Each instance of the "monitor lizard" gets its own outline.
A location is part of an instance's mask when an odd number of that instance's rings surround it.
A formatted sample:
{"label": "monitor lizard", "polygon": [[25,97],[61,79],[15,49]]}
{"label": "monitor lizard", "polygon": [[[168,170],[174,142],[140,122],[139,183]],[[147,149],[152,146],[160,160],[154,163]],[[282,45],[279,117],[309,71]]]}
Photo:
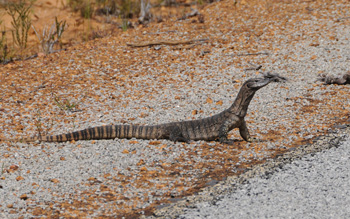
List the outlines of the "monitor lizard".
{"label": "monitor lizard", "polygon": [[127,125],[121,124],[93,127],[78,131],[58,135],[38,136],[31,137],[20,139],[3,139],[8,141],[31,142],[39,141],[42,142],[62,142],[74,140],[111,139],[119,138],[120,139],[124,138],[128,139],[132,138],[143,139],[168,139],[175,142],[188,142],[191,140],[204,140],[208,141],[217,140],[222,143],[233,144],[233,141],[227,138],[228,132],[235,128],[239,128],[240,136],[246,141],[253,141],[248,130],[245,119],[249,105],[256,91],[274,81],[275,82],[285,81],[287,79],[276,74],[266,73],[262,77],[249,79],[243,83],[233,104],[227,109],[215,115],[201,119],[175,122],[166,123],[157,125]]}

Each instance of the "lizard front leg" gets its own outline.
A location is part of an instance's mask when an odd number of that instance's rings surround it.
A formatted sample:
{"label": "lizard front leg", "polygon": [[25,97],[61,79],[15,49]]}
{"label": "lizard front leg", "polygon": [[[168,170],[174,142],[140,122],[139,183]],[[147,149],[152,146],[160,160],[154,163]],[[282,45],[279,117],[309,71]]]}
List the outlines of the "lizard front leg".
{"label": "lizard front leg", "polygon": [[233,145],[233,140],[229,140],[227,137],[229,131],[231,130],[230,127],[232,127],[232,122],[230,120],[226,120],[221,126],[219,130],[219,141],[222,143]]}
{"label": "lizard front leg", "polygon": [[252,142],[253,140],[250,136],[245,120],[243,119],[241,122],[241,124],[239,128],[239,131],[241,136],[244,140],[248,142]]}
{"label": "lizard front leg", "polygon": [[259,142],[262,141],[258,139],[253,137],[253,138],[250,136],[245,120],[243,119],[241,124],[239,128],[240,134],[243,139],[248,142]]}

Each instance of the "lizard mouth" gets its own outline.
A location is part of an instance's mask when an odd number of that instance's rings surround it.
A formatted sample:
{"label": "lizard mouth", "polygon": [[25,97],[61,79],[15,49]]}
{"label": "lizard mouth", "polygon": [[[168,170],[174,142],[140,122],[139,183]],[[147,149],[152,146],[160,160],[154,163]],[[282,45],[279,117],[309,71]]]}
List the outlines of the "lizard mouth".
{"label": "lizard mouth", "polygon": [[262,78],[258,78],[252,79],[247,84],[248,88],[255,89],[259,89],[267,85],[271,82],[282,82],[287,81],[287,78],[280,76],[277,74],[273,74],[269,72],[267,73],[265,73]]}
{"label": "lizard mouth", "polygon": [[274,81],[270,78],[258,78],[254,79],[249,83],[247,85],[248,88],[255,89],[259,89],[265,86],[271,82],[272,81]]}

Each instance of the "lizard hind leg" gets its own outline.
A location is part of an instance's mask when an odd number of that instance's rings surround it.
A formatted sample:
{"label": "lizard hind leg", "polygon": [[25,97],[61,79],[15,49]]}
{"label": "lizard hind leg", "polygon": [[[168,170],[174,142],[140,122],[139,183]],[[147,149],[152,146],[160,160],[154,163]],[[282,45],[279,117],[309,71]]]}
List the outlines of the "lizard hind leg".
{"label": "lizard hind leg", "polygon": [[184,142],[189,143],[189,139],[183,136],[183,135],[180,128],[177,126],[173,127],[172,127],[170,131],[169,139],[172,141],[177,142]]}

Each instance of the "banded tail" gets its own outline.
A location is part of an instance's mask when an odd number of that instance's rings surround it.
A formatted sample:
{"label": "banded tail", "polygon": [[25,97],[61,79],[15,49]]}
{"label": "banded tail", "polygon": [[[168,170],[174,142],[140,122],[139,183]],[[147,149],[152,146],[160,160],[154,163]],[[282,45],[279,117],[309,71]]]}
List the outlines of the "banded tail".
{"label": "banded tail", "polygon": [[62,134],[49,136],[37,136],[28,138],[20,139],[12,140],[14,139],[7,139],[8,141],[27,142],[33,142],[37,141],[48,142],[63,142],[75,140],[75,141],[80,140],[109,139],[120,138],[124,138],[128,139],[132,138],[147,139],[154,139],[161,136],[159,136],[159,132],[159,126],[150,126],[128,125],[110,125],[108,126],[101,126],[89,128],[82,130],[69,133]]}

